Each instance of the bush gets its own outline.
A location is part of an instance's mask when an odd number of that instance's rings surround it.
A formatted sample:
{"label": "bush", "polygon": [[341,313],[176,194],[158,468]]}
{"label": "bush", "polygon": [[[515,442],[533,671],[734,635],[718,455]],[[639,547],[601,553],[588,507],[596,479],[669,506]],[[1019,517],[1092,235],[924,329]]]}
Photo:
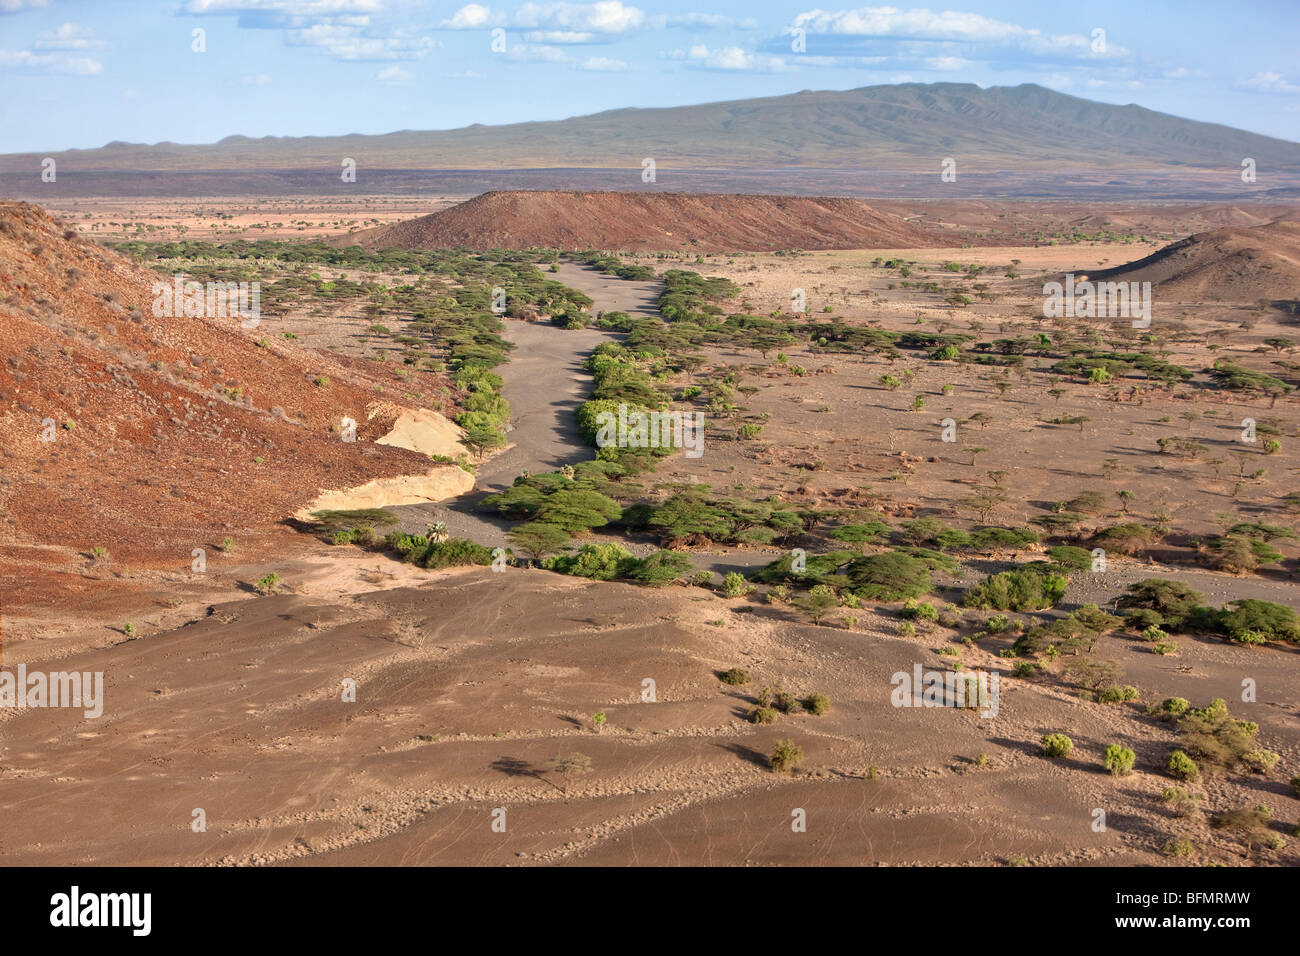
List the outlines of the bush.
{"label": "bush", "polygon": [[281,585],[281,579],[275,572],[271,572],[257,582],[256,587],[257,591],[264,595],[271,595],[277,593]]}
{"label": "bush", "polygon": [[1100,689],[1097,693],[1097,702],[1105,704],[1138,700],[1138,690],[1130,685],[1121,687],[1112,685]]}
{"label": "bush", "polygon": [[826,694],[819,692],[813,692],[804,698],[801,702],[804,710],[815,716],[821,716],[828,712],[830,708],[830,702],[829,698]]}
{"label": "bush", "polygon": [[1123,776],[1130,773],[1135,763],[1135,752],[1118,744],[1111,744],[1106,749],[1104,757],[1104,764],[1107,770],[1114,776]]}
{"label": "bush", "polygon": [[477,565],[489,565],[493,559],[491,550],[468,539],[449,538],[443,541],[430,542],[422,553],[414,559],[416,564],[427,569],[438,569],[456,566]]}
{"label": "bush", "polygon": [[930,570],[924,561],[899,551],[893,551],[880,554],[856,558],[850,562],[847,571],[849,579],[859,597],[879,601],[896,601],[922,596],[932,589]]}
{"label": "bush", "polygon": [[778,717],[778,713],[774,708],[759,705],[752,708],[749,713],[749,717],[750,721],[756,724],[765,725],[777,723]]}
{"label": "bush", "polygon": [[1068,570],[1081,571],[1091,570],[1093,558],[1090,551],[1076,546],[1063,545],[1049,548],[1046,553],[1055,563]]}
{"label": "bush", "polygon": [[1230,602],[1218,616],[1218,624],[1221,630],[1234,640],[1243,643],[1258,643],[1259,639],[1300,643],[1300,620],[1291,608],[1272,602],[1254,599],[1242,599]]}
{"label": "bush", "polygon": [[1169,773],[1178,779],[1187,780],[1193,780],[1199,778],[1199,767],[1182,749],[1172,752],[1167,768]]}
{"label": "bush", "polygon": [[792,603],[800,610],[809,615],[815,623],[819,623],[830,611],[839,606],[839,602],[833,590],[828,585],[820,584],[815,586],[805,595],[797,599]]}
{"label": "bush", "polygon": [[1173,786],[1165,788],[1162,792],[1161,799],[1174,813],[1181,817],[1191,816],[1199,811],[1200,796],[1190,792],[1182,787]]}
{"label": "bush", "polygon": [[931,604],[923,602],[919,603],[914,599],[908,599],[900,611],[900,616],[905,619],[912,620],[937,621],[939,616],[937,609]]}
{"label": "bush", "polygon": [[779,773],[786,772],[791,772],[796,769],[803,758],[803,751],[790,740],[779,740],[776,745],[769,759],[772,770]]}
{"label": "bush", "polygon": [[562,555],[545,561],[544,567],[565,574],[606,581],[631,573],[640,563],[630,552],[617,543],[587,544],[571,555]]}
{"label": "bush", "polygon": [[1151,625],[1162,627],[1172,633],[1186,633],[1189,628],[1199,628],[1211,622],[1213,612],[1201,605],[1203,597],[1199,592],[1176,581],[1152,578],[1136,583],[1128,588],[1128,593],[1117,600],[1118,608],[1152,613],[1138,615],[1124,614],[1130,626],[1144,628]]}
{"label": "bush", "polygon": [[1261,774],[1268,774],[1276,765],[1281,758],[1278,754],[1268,750],[1256,749],[1242,753],[1240,759],[1249,771]]}
{"label": "bush", "polygon": [[1054,733],[1042,736],[1040,743],[1043,748],[1043,752],[1046,757],[1055,759],[1069,756],[1073,749],[1072,740],[1066,735],[1062,733]]}
{"label": "bush", "polygon": [[798,698],[794,694],[778,688],[773,694],[772,703],[775,708],[783,713],[790,714],[798,713],[801,708],[801,704]]}
{"label": "bush", "polygon": [[1190,703],[1187,699],[1176,697],[1164,699],[1161,709],[1167,714],[1176,716],[1180,716],[1186,713],[1190,707]]}
{"label": "bush", "polygon": [[964,606],[986,609],[1025,611],[1045,609],[1052,607],[1063,598],[1068,588],[1068,579],[1052,570],[1045,562],[1035,564],[991,575],[980,585],[968,589],[963,596],[962,602]]}
{"label": "bush", "polygon": [[647,586],[662,586],[672,583],[691,571],[693,567],[687,555],[671,551],[657,551],[641,561],[639,565],[628,573],[627,577]]}
{"label": "bush", "polygon": [[741,597],[754,591],[755,587],[747,581],[744,576],[736,572],[729,572],[724,576],[723,591],[724,596],[731,598]]}
{"label": "bush", "polygon": [[[534,560],[543,560],[548,555],[563,547],[570,539],[570,533],[557,525],[541,521],[532,521],[519,524],[506,533],[512,545],[531,555]],[[566,569],[565,573],[575,573]]]}
{"label": "bush", "polygon": [[749,683],[751,678],[748,671],[740,668],[732,668],[719,675],[720,681],[731,686],[739,686]]}

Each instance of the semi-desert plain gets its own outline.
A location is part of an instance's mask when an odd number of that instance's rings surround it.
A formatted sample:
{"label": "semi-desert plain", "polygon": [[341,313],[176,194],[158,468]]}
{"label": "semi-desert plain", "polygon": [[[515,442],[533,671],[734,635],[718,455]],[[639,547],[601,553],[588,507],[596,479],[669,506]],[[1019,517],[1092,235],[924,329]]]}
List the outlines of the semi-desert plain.
{"label": "semi-desert plain", "polygon": [[[559,866],[1296,867],[1300,851],[1300,146],[1289,137],[1238,130],[1213,113],[1106,103],[1036,85],[912,81],[812,92],[807,74],[786,92],[634,100],[661,109],[570,110],[574,118],[342,137],[349,113],[307,135],[211,137],[210,145],[118,143],[4,150],[0,173],[0,862],[15,866]],[[18,2],[0,24],[43,26],[51,11]],[[179,23],[238,28],[184,3]],[[292,15],[320,4],[225,4]]]}

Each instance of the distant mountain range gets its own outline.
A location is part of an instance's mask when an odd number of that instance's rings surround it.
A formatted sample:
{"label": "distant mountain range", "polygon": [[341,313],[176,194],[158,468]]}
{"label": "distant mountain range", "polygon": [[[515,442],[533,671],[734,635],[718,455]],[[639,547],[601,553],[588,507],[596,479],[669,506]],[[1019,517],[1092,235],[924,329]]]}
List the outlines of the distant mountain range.
{"label": "distant mountain range", "polygon": [[[201,190],[206,176],[224,170],[274,193],[308,176],[337,187],[343,157],[356,159],[359,181],[410,180],[415,171],[458,171],[449,181],[473,175],[473,188],[557,188],[555,180],[506,181],[504,171],[565,170],[579,179],[578,188],[640,188],[642,160],[653,159],[660,174],[710,172],[714,191],[729,174],[745,181],[793,172],[822,178],[818,191],[855,173],[899,171],[939,181],[943,159],[954,159],[958,178],[1025,175],[1036,184],[1026,195],[1078,195],[1078,190],[1051,188],[1061,176],[1096,173],[1098,185],[1126,185],[1125,170],[1149,176],[1162,172],[1242,193],[1241,165],[1244,158],[1254,159],[1261,188],[1293,188],[1300,183],[1300,144],[1160,113],[1134,105],[1117,106],[1089,101],[1030,84],[982,89],[969,83],[877,85],[848,91],[824,91],[669,108],[627,108],[562,120],[457,129],[323,137],[230,137],[209,145],[111,143],[101,148],[52,153],[60,172],[106,182],[134,176],[138,187],[150,190],[180,183],[181,194]],[[0,155],[0,190],[36,193],[41,153]],[[612,183],[578,171],[621,171]],[[756,181],[757,188],[773,191],[769,182]]]}

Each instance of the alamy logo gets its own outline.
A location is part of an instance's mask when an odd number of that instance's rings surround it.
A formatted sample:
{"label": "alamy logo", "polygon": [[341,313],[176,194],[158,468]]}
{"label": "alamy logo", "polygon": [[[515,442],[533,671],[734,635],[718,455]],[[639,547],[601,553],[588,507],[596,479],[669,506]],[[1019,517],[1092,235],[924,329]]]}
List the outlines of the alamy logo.
{"label": "alamy logo", "polygon": [[17,673],[0,670],[0,706],[20,709],[53,707],[82,708],[84,716],[91,719],[99,718],[103,711],[103,672],[28,672],[26,664],[18,664]]}
{"label": "alamy logo", "polygon": [[921,663],[916,663],[911,674],[902,671],[892,674],[891,683],[894,688],[891,694],[891,705],[897,708],[910,707],[951,707],[963,709],[979,709],[981,718],[996,718],[999,708],[999,676],[997,672],[978,671],[964,672],[923,670]]}
{"label": "alamy logo", "polygon": [[700,458],[703,452],[704,434],[704,415],[699,412],[667,412],[638,410],[629,412],[627,404],[620,404],[617,414],[611,411],[601,411],[596,416],[597,431],[596,440],[597,447],[640,448],[683,448],[685,458]]}
{"label": "alamy logo", "polygon": [[131,927],[135,937],[148,936],[151,931],[151,893],[81,893],[78,886],[73,885],[69,893],[56,893],[51,898],[50,925],[56,927]]}
{"label": "alamy logo", "polygon": [[176,275],[173,283],[155,282],[150,290],[153,297],[152,313],[155,318],[174,317],[238,318],[243,328],[256,328],[260,321],[260,282],[211,281],[205,284]]}
{"label": "alamy logo", "polygon": [[1067,274],[1065,284],[1053,281],[1044,284],[1043,293],[1046,297],[1043,313],[1048,318],[1133,318],[1132,328],[1147,328],[1151,325],[1152,305],[1151,282],[1091,282],[1084,275],[1077,280],[1073,273]]}

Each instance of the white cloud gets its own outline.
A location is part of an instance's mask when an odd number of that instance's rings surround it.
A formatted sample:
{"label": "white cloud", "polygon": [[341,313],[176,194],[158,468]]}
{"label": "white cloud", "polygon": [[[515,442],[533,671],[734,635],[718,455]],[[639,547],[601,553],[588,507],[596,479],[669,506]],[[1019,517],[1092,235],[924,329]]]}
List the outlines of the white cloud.
{"label": "white cloud", "polygon": [[95,39],[91,30],[71,22],[63,24],[54,30],[42,33],[33,44],[35,49],[58,50],[81,50],[102,47],[103,42]]}
{"label": "white cloud", "polygon": [[1300,85],[1289,82],[1282,75],[1275,72],[1260,72],[1249,78],[1239,81],[1236,85],[1240,88],[1269,93],[1290,94],[1300,93]]}
{"label": "white cloud", "polygon": [[606,57],[590,57],[580,65],[582,70],[601,72],[625,72],[630,69],[630,65],[623,61]]}
{"label": "white cloud", "polygon": [[969,66],[972,62],[961,57],[952,56],[928,57],[925,62],[934,70],[947,71],[961,70]]}
{"label": "white cloud", "polygon": [[685,61],[696,68],[710,70],[729,72],[784,72],[791,69],[781,57],[752,53],[735,46],[713,49],[704,44],[695,44],[686,51],[677,50],[668,55],[670,59]]}
{"label": "white cloud", "polygon": [[757,21],[751,18],[737,19],[724,15],[694,12],[690,13],[655,17],[654,24],[658,27],[673,27],[691,29],[735,29],[752,30],[758,27]]}
{"label": "white cloud", "polygon": [[505,55],[510,60],[514,62],[549,63],[569,63],[573,62],[572,58],[564,51],[553,46],[517,44],[509,49]]}
{"label": "white cloud", "polygon": [[865,7],[854,10],[836,11],[813,10],[798,14],[790,26],[805,30],[808,34],[840,39],[839,46],[867,39],[885,39],[967,45],[963,52],[970,58],[987,59],[978,48],[985,47],[1004,55],[1009,48],[1035,56],[1074,59],[1121,59],[1131,55],[1126,48],[1107,42],[1102,49],[1094,50],[1091,37],[1078,34],[1047,35],[1038,30],[968,12],[949,11],[936,12],[922,8],[904,10],[893,7]]}
{"label": "white cloud", "polygon": [[49,0],[0,0],[0,13],[13,13],[20,12],[24,10],[44,8],[48,6]]}
{"label": "white cloud", "polygon": [[331,23],[319,23],[306,28],[287,31],[286,42],[291,45],[320,47],[341,60],[408,60],[421,58],[440,44],[430,37],[400,33],[386,35],[372,33],[358,25]]}
{"label": "white cloud", "polygon": [[457,10],[451,18],[443,20],[440,25],[443,29],[477,29],[504,24],[506,20],[505,14],[493,13],[488,7],[471,3]]}
{"label": "white cloud", "polygon": [[597,39],[597,35],[589,32],[561,31],[529,31],[524,36],[525,41],[533,43],[541,43],[580,44],[591,43]]}
{"label": "white cloud", "polygon": [[76,56],[60,53],[37,54],[26,50],[12,51],[0,50],[0,68],[24,69],[42,72],[72,75],[100,75],[103,71],[103,64],[90,57]]}
{"label": "white cloud", "polygon": [[394,86],[410,85],[414,79],[413,73],[399,66],[393,65],[380,70],[374,78],[385,85]]}
{"label": "white cloud", "polygon": [[241,81],[244,85],[255,86],[266,86],[272,81],[268,74],[264,73],[258,73],[256,74],[249,74],[242,77]]}
{"label": "white cloud", "polygon": [[386,0],[187,0],[181,12],[192,15],[241,14],[250,13],[270,13],[293,17],[334,17],[345,14],[363,14],[384,12]]}
{"label": "white cloud", "polygon": [[527,2],[516,11],[513,19],[517,26],[544,29],[570,30],[609,34],[627,33],[641,28],[647,19],[643,11],[635,7],[625,5],[619,0],[602,0],[591,4],[579,4],[564,2],[540,3]]}
{"label": "white cloud", "polygon": [[615,0],[602,0],[589,4],[562,2],[537,3],[527,1],[511,15],[474,3],[461,7],[449,18],[440,22],[442,29],[480,29],[490,26],[510,25],[535,32],[528,35],[537,38],[531,42],[592,42],[634,32],[650,24],[650,20],[642,10]]}

